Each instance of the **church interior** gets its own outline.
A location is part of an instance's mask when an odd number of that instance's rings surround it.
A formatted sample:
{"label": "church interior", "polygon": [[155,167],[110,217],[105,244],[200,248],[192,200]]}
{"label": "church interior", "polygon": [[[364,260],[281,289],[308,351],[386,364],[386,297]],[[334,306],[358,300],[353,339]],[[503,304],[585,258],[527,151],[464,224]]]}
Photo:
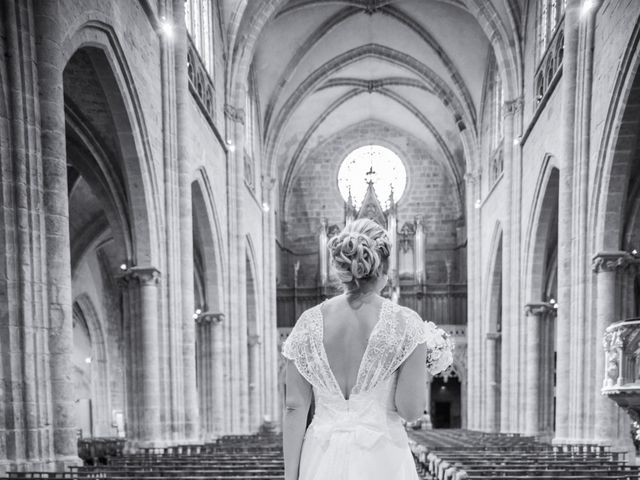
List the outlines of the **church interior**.
{"label": "church interior", "polygon": [[[285,363],[279,349],[302,312],[342,291],[328,256],[327,242],[351,220],[370,217],[387,229],[393,245],[385,296],[443,327],[455,342],[453,365],[428,381],[424,421],[410,435],[417,464],[427,478],[491,478],[467,450],[484,444],[502,458],[540,455],[583,478],[633,478],[640,433],[640,4],[637,0],[67,0],[4,0],[0,1],[0,281],[0,478],[39,478],[35,472],[71,471],[66,478],[85,478],[82,467],[108,459],[104,478],[118,478],[142,452],[211,461],[211,471],[192,478],[225,478],[214,460],[241,462],[242,452],[260,451],[263,470],[233,478],[282,478],[280,443]],[[578,469],[586,456],[595,462],[591,472]],[[512,478],[574,478],[513,474]]]}

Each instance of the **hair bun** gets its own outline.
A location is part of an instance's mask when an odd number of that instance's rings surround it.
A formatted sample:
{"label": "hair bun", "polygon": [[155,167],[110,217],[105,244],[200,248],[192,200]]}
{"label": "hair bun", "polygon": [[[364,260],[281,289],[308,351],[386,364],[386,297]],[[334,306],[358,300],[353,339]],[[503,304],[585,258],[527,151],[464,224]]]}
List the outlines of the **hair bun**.
{"label": "hair bun", "polygon": [[351,232],[344,232],[330,240],[329,246],[333,260],[335,266],[339,276],[343,282],[349,282],[355,280],[359,280],[373,276],[380,266],[382,260],[379,252],[377,251],[376,244],[373,240],[364,234]]}

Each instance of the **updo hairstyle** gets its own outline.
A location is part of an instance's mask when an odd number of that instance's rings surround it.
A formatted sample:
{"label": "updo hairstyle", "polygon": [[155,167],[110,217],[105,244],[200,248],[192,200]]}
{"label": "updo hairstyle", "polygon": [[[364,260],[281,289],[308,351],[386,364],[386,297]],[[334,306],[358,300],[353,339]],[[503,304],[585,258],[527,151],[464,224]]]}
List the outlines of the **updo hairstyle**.
{"label": "updo hairstyle", "polygon": [[346,284],[354,284],[358,286],[363,282],[374,279],[387,271],[391,245],[386,231],[377,223],[369,219],[360,219],[347,224],[340,234],[330,239],[328,246],[332,259],[333,264],[341,281]]}

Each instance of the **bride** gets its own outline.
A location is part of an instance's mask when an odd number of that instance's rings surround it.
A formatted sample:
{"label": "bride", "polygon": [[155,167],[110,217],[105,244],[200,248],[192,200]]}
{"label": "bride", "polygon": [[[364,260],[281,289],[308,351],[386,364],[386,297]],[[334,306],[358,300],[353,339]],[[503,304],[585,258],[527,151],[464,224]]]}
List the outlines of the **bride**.
{"label": "bride", "polygon": [[[427,370],[436,375],[452,362],[451,345],[446,333],[430,322],[425,322],[412,310],[397,305],[379,295],[388,280],[387,271],[391,246],[386,232],[374,221],[363,219],[351,223],[329,243],[333,264],[345,287],[345,293],[303,312],[283,346],[283,354],[287,359],[284,425],[285,480],[419,480],[401,420],[411,421],[417,419],[425,410]],[[315,405],[313,420],[307,428],[307,419],[313,397]]]}

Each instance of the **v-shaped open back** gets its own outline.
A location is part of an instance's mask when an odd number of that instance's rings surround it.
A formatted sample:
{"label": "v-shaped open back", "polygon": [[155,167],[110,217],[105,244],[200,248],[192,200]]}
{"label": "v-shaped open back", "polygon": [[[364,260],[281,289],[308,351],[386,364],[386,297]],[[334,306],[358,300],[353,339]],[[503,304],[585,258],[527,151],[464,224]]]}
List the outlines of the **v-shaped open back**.
{"label": "v-shaped open back", "polygon": [[282,354],[287,358],[293,361],[298,371],[313,387],[316,394],[326,394],[342,403],[356,395],[374,391],[388,380],[419,343],[427,342],[428,351],[427,366],[434,375],[448,366],[451,361],[451,352],[441,349],[448,346],[444,341],[443,332],[430,322],[423,322],[419,315],[409,309],[384,300],[381,307],[378,321],[371,332],[357,371],[355,382],[347,397],[341,389],[329,363],[323,340],[324,334],[324,324],[320,304],[304,312],[283,345]]}
{"label": "v-shaped open back", "polygon": [[322,304],[318,308],[318,315],[320,342],[321,347],[320,352],[323,361],[325,362],[336,389],[340,394],[344,400],[348,400],[353,395],[358,393],[359,391],[363,366],[367,360],[374,336],[379,328],[386,319],[386,305],[391,302],[383,298],[378,315],[378,319],[371,331],[368,337],[365,349],[358,365],[355,381],[350,391],[346,394],[342,389],[329,360],[324,342],[324,315],[322,311]]}

